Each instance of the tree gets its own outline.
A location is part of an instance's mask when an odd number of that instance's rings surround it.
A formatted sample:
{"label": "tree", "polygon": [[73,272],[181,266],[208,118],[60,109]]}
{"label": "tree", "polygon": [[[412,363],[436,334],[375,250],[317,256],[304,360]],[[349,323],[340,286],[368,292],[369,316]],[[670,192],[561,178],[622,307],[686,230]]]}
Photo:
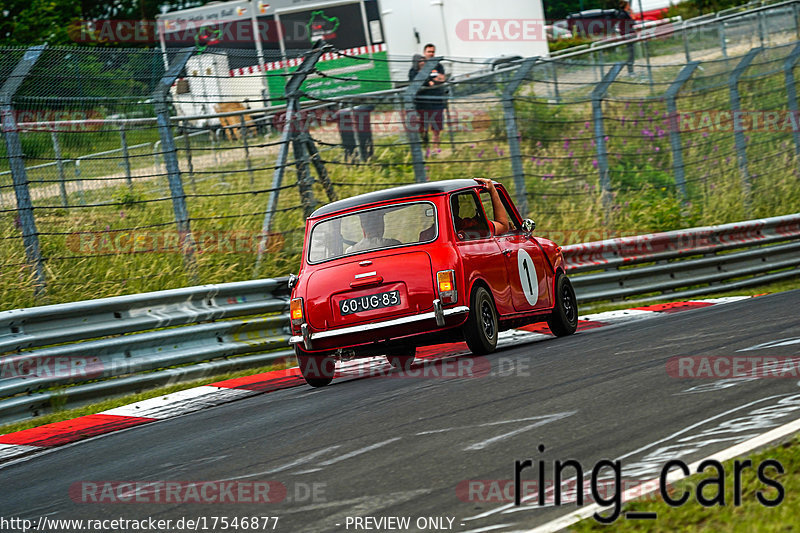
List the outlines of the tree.
{"label": "tree", "polygon": [[79,38],[81,34],[81,25],[91,21],[99,22],[110,21],[154,21],[156,15],[162,12],[162,7],[166,6],[171,11],[204,5],[209,0],[177,0],[166,4],[161,0],[119,0],[112,2],[102,2],[86,0],[75,2],[71,0],[6,0],[0,7],[0,46],[28,46],[46,42],[52,46],[90,45],[127,47],[136,46],[152,47],[157,46],[157,42],[125,43],[83,41]]}

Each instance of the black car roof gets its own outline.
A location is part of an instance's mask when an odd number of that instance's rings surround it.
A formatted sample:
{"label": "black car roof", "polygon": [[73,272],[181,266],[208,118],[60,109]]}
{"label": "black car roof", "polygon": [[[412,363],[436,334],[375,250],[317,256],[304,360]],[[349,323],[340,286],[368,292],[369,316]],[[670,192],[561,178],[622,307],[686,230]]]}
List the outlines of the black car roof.
{"label": "black car roof", "polygon": [[412,184],[367,193],[336,201],[319,208],[313,212],[309,218],[314,218],[360,206],[395,199],[444,193],[460,189],[477,186],[477,182],[471,179],[454,179],[441,181]]}

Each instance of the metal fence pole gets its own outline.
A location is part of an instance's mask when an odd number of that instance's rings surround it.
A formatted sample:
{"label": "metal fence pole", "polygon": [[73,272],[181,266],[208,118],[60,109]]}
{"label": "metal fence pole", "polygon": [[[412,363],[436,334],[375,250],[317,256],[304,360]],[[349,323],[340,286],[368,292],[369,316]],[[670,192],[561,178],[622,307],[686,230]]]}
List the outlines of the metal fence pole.
{"label": "metal fence pole", "polygon": [[322,185],[325,191],[329,201],[337,201],[337,196],[329,175],[322,159],[308,132],[304,131],[302,134],[302,140],[305,145],[308,152],[309,159],[319,177],[319,181]]}
{"label": "metal fence pole", "polygon": [[679,119],[677,111],[676,100],[677,94],[685,83],[692,75],[699,65],[697,60],[686,65],[680,72],[665,94],[670,127],[670,139],[673,156],[673,170],[675,177],[675,183],[684,202],[687,198],[684,163],[682,155],[682,148],[680,136]]}
{"label": "metal fence pole", "polygon": [[558,82],[556,61],[552,60],[550,62],[553,88],[555,103],[558,104],[560,103],[560,95],[558,86]]}
{"label": "metal fence pole", "polygon": [[[450,112],[450,104],[444,108],[445,120],[447,125],[449,141],[450,141],[450,149],[453,150],[455,149],[454,129],[454,121],[452,120],[452,116]],[[448,100],[452,103],[452,97],[448,94]],[[458,113],[456,112],[456,123],[458,120]]]}
{"label": "metal fence pole", "polygon": [[186,196],[181,179],[176,147],[171,128],[167,96],[169,90],[193,53],[193,49],[183,49],[174,58],[169,68],[162,78],[153,94],[154,105],[157,116],[157,122],[160,138],[162,142],[163,152],[175,218],[179,234],[181,248],[184,260],[184,266],[192,282],[196,283],[196,264],[194,256],[195,247],[190,227],[190,219],[186,202]]}
{"label": "metal fence pole", "polygon": [[606,223],[609,222],[611,206],[611,186],[609,174],[608,154],[605,139],[602,104],[606,93],[609,87],[621,71],[626,64],[623,62],[617,62],[604,77],[602,81],[594,88],[591,94],[596,150],[598,158],[598,168],[600,181],[602,192],[602,201],[605,212],[606,219]]}
{"label": "metal fence pole", "polygon": [[38,235],[28,181],[20,138],[12,104],[13,97],[48,45],[30,46],[0,89],[0,120],[2,120],[2,131],[5,139],[16,199],[17,209],[27,261],[34,277],[34,295],[37,296],[45,290],[46,282]]}
{"label": "metal fence pole", "polygon": [[[733,131],[734,130],[735,143],[742,182],[742,187],[744,199],[745,214],[749,214],[750,208],[750,196],[751,186],[749,173],[747,164],[746,147],[746,141],[741,127],[737,127],[737,122],[734,117]],[[731,74],[729,80],[730,99],[732,116],[736,117],[738,112],[741,110],[738,83],[741,76],[753,60],[762,50],[762,48],[755,48],[746,54],[738,63]]]}
{"label": "metal fence pole", "polygon": [[53,144],[59,178],[60,192],[61,201],[64,208],[68,205],[66,188],[64,168],[61,150],[57,130],[55,129],[50,131]]}
{"label": "metal fence pole", "polygon": [[685,54],[685,57],[688,64],[691,60],[688,37],[686,30],[686,22],[684,21],[682,25],[682,37]]}
{"label": "metal fence pole", "polygon": [[800,39],[800,5],[796,2],[792,4],[793,16],[795,27],[796,38]]}
{"label": "metal fence pole", "polygon": [[123,157],[123,164],[125,172],[127,185],[131,190],[133,187],[131,169],[126,131],[124,122],[119,122],[119,127],[121,146]]}
{"label": "metal fence pole", "polygon": [[[758,30],[760,42],[761,47],[764,47],[765,35],[766,31],[765,30],[764,11],[759,11],[757,15],[757,20]],[[767,41],[769,41],[769,37],[767,35]]]}
{"label": "metal fence pole", "polygon": [[216,165],[219,166],[220,162],[218,152],[218,144],[216,140],[217,136],[215,130],[209,130],[208,133],[209,139],[212,149],[212,151]]}
{"label": "metal fence pole", "polygon": [[76,187],[78,190],[79,201],[81,205],[86,205],[86,199],[85,194],[83,188],[81,176],[81,161],[84,159],[80,157],[75,160],[74,164],[75,182]]}
{"label": "metal fence pole", "polygon": [[726,24],[724,21],[718,24],[720,41],[720,46],[723,56],[723,57],[727,58],[727,41],[725,31]]}
{"label": "metal fence pole", "polygon": [[425,127],[414,103],[415,98],[425,82],[430,78],[430,74],[442,58],[438,57],[427,60],[405,91],[403,97],[405,111],[404,124],[409,141],[412,157],[412,163],[416,182],[423,182],[427,181],[425,169],[425,163],[421,147],[421,141],[419,133],[415,127],[416,121],[409,121],[408,117],[416,118],[423,127]]}
{"label": "metal fence pole", "polygon": [[311,50],[305,56],[302,63],[287,82],[285,88],[284,93],[287,103],[286,116],[277,159],[274,172],[272,185],[267,207],[262,225],[256,261],[253,273],[254,279],[259,276],[261,266],[271,232],[271,227],[274,215],[276,211],[283,177],[287,164],[289,144],[298,134],[296,116],[299,109],[300,87],[307,77],[314,69],[322,54],[331,50],[330,45],[325,45],[324,41],[318,41]]}
{"label": "metal fence pole", "polygon": [[254,177],[251,164],[249,148],[248,141],[248,129],[246,126],[246,122],[243,112],[240,116],[240,130],[244,149],[245,153],[246,167],[248,172],[251,186],[254,183]]}
{"label": "metal fence pole", "polygon": [[646,67],[648,75],[649,83],[649,88],[651,95],[653,92],[653,76],[648,45],[649,43],[649,39],[640,40],[640,44],[642,49],[642,55],[644,56],[646,63]]}
{"label": "metal fence pole", "polygon": [[[800,58],[800,45],[797,45],[784,62],[784,69],[788,108],[791,115],[797,118],[798,114],[798,108],[794,70],[797,63]],[[793,135],[796,155],[800,155],[800,128],[794,126]]]}
{"label": "metal fence pole", "polygon": [[189,121],[183,121],[183,131],[184,143],[186,154],[188,171],[193,193],[197,192],[192,158],[191,147],[191,141],[189,135]]}
{"label": "metal fence pole", "polygon": [[296,136],[292,141],[295,164],[297,171],[297,181],[304,212],[304,218],[308,218],[316,208],[317,204],[313,191],[313,178],[311,177],[309,165],[310,160],[308,151],[305,143]]}
{"label": "metal fence pole", "polygon": [[515,182],[516,198],[516,204],[523,217],[528,215],[527,193],[520,144],[520,134],[517,124],[514,106],[514,95],[522,83],[527,78],[533,67],[539,62],[539,57],[532,57],[524,60],[504,90],[502,98],[503,104],[503,113],[506,129],[513,176]]}

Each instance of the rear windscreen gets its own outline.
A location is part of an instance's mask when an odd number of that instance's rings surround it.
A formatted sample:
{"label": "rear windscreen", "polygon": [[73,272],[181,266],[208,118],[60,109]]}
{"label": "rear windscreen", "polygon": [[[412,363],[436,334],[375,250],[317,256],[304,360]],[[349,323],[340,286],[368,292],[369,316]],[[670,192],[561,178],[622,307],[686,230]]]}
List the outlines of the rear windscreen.
{"label": "rear windscreen", "polygon": [[361,211],[321,221],[312,227],[308,255],[308,263],[314,263],[367,251],[433,241],[438,233],[435,205],[428,202],[417,202]]}

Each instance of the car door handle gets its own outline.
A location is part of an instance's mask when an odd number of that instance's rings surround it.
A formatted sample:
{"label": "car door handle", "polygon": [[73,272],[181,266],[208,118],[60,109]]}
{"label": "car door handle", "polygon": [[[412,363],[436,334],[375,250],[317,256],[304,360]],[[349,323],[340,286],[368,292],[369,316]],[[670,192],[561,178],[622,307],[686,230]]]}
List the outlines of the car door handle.
{"label": "car door handle", "polygon": [[383,280],[382,276],[379,276],[370,278],[360,279],[350,283],[350,287],[354,289],[359,288],[367,287],[382,284]]}
{"label": "car door handle", "polygon": [[508,257],[513,253],[513,249],[504,249],[503,248],[502,253]]}

